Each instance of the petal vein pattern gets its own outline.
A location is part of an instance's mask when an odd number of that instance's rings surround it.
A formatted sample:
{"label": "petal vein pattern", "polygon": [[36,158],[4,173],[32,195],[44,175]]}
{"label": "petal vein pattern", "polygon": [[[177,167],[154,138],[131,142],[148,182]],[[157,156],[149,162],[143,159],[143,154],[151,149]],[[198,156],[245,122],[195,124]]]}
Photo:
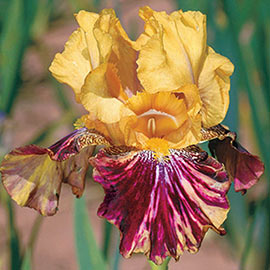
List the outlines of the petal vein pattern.
{"label": "petal vein pattern", "polygon": [[109,145],[108,141],[101,135],[85,128],[76,130],[48,148],[43,148],[33,145],[17,148],[5,156],[1,164],[0,171],[2,175],[2,181],[5,188],[11,197],[18,205],[30,207],[35,209],[45,216],[50,215],[54,215],[58,209],[59,198],[62,182],[67,183],[71,186],[73,194],[78,197],[82,196],[84,190],[86,173],[90,164],[88,160],[92,154],[97,144],[102,144]]}
{"label": "petal vein pattern", "polygon": [[120,251],[124,257],[129,257],[134,252],[144,252],[154,263],[161,264],[167,255],[178,259],[185,249],[191,252],[197,252],[206,231],[211,228],[222,235],[225,231],[220,227],[226,218],[229,206],[226,196],[230,184],[223,166],[211,157],[198,161],[185,156],[181,151],[171,150],[171,155],[161,160],[155,159],[152,151],[133,152],[122,155],[108,155],[105,151],[101,151],[96,157],[89,160],[94,167],[94,180],[101,183],[106,193],[105,198],[98,211],[99,215],[106,218],[120,229],[122,235],[120,247]]}

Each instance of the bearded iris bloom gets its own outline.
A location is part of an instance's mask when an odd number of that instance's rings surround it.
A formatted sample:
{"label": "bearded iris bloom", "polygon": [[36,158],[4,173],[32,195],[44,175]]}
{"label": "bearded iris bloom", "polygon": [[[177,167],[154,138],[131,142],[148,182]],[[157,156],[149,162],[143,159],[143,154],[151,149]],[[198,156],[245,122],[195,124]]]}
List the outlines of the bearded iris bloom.
{"label": "bearded iris bloom", "polygon": [[[44,215],[54,215],[57,210],[62,183],[68,183],[72,188],[73,194],[80,198],[84,191],[86,171],[90,165],[94,167],[93,178],[104,187],[105,197],[98,211],[98,215],[105,218],[118,227],[121,233],[120,253],[125,257],[129,257],[134,252],[141,252],[158,265],[168,256],[178,259],[185,249],[193,253],[198,251],[203,238],[209,228],[222,235],[226,232],[222,227],[229,210],[229,203],[226,195],[233,180],[235,189],[244,193],[257,182],[265,169],[258,157],[251,155],[236,140],[236,134],[220,124],[225,117],[229,104],[230,77],[234,68],[230,61],[207,46],[206,17],[199,12],[177,10],[169,15],[164,12],[157,12],[148,7],[140,8],[139,16],[145,21],[144,31],[136,41],[131,41],[122,27],[113,10],[105,9],[99,14],[81,11],[76,16],[79,27],[70,37],[63,52],[56,55],[50,67],[50,71],[57,80],[68,85],[73,89],[77,102],[82,104],[88,112],[75,123],[76,130],[50,147],[44,148],[32,145],[18,148],[6,155],[1,165],[2,181],[8,193],[19,205],[34,208]],[[210,149],[214,157],[210,156],[197,145],[208,140]],[[92,154],[96,145],[104,146],[94,158]]]}

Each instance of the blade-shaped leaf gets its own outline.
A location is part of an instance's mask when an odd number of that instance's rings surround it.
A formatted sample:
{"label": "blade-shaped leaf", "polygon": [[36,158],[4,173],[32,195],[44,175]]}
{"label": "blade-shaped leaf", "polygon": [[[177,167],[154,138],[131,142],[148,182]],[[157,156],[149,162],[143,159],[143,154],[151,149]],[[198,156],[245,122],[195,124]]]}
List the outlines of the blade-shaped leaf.
{"label": "blade-shaped leaf", "polygon": [[32,254],[31,249],[27,249],[25,253],[22,261],[22,265],[21,270],[31,270],[32,267],[31,266]]}
{"label": "blade-shaped leaf", "polygon": [[10,260],[11,270],[20,270],[21,268],[21,264],[20,245],[20,240],[17,231],[16,225],[14,219],[14,211],[12,205],[11,199],[9,198],[8,197],[7,203],[7,207],[9,222],[9,238],[10,256]]}
{"label": "blade-shaped leaf", "polygon": [[37,1],[33,0],[28,0],[24,1],[18,0],[11,0],[7,9],[3,25],[0,41],[0,59],[1,57],[0,66],[1,87],[0,110],[6,112],[10,112],[14,100],[19,87],[20,79],[20,72],[24,51],[29,41],[32,22],[35,15]]}
{"label": "blade-shaped leaf", "polygon": [[110,246],[110,243],[112,231],[112,227],[113,225],[106,220],[104,220],[103,237],[103,248],[102,246],[103,251],[103,255],[106,260],[108,259],[108,255]]}
{"label": "blade-shaped leaf", "polygon": [[95,270],[97,269],[102,270],[106,270],[107,268],[106,264],[103,258],[101,250],[98,247],[94,235],[89,219],[87,211],[85,199],[81,198],[75,200],[75,237],[79,269],[82,270],[88,269],[89,270]]}

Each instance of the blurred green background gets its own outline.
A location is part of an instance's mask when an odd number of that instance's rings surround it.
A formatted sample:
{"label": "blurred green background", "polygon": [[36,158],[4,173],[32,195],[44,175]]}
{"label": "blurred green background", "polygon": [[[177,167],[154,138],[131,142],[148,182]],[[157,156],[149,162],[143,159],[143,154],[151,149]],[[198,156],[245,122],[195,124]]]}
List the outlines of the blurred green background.
{"label": "blurred green background", "polygon": [[[270,0],[183,0],[175,1],[113,0],[109,1],[93,0],[0,0],[0,159],[13,148],[25,144],[33,143],[41,145],[49,145],[72,129],[73,121],[82,114],[82,109],[73,102],[72,91],[54,80],[48,72],[48,67],[56,52],[61,51],[68,37],[77,26],[72,14],[81,9],[97,12],[106,7],[113,7],[131,37],[136,38],[143,28],[137,15],[139,6],[149,5],[155,9],[170,12],[175,9],[192,10],[199,10],[207,15],[208,26],[208,42],[216,51],[229,58],[235,66],[235,71],[232,77],[230,94],[231,100],[229,111],[224,123],[238,133],[241,142],[247,149],[260,156],[265,163],[266,171],[260,182],[244,196],[237,194],[231,189],[229,195],[231,210],[225,225],[228,234],[221,241],[227,243],[218,247],[232,259],[234,269],[249,270],[270,270],[270,264],[270,128]],[[123,262],[118,253],[118,233],[104,220],[94,226],[89,225],[89,204],[97,205],[102,199],[102,190],[93,183],[89,183],[89,190],[84,199],[74,201],[74,208],[65,210],[73,216],[74,224],[71,239],[77,254],[75,266],[82,270],[124,269]],[[37,244],[42,233],[44,218],[31,213],[33,222],[24,226],[19,224],[25,223],[25,211],[32,211],[18,208],[9,199],[1,185],[0,190],[0,270],[33,269],[43,269],[35,253]],[[65,255],[58,265],[50,265],[50,258],[43,258],[49,269],[75,269],[67,267]],[[196,260],[197,255],[192,255],[194,259],[194,270],[200,263],[200,270],[204,261]],[[182,269],[181,259],[177,264],[170,263],[170,269]],[[96,226],[101,231],[100,235],[91,228]],[[214,250],[209,250],[207,257],[215,254]],[[205,269],[217,269],[215,265],[209,266]],[[53,248],[54,244],[49,243],[47,248]],[[96,222],[91,217],[91,224]],[[59,251],[55,247],[54,254]],[[97,190],[97,195],[92,194]]]}

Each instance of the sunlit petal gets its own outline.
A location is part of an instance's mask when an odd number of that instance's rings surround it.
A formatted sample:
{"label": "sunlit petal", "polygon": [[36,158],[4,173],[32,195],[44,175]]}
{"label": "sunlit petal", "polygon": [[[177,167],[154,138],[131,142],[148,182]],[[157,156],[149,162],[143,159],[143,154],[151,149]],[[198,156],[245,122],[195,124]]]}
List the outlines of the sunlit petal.
{"label": "sunlit petal", "polygon": [[148,7],[145,7],[140,10],[140,15],[145,22],[145,31],[144,35],[148,36],[149,38],[145,45],[141,47],[138,63],[138,75],[140,80],[146,91],[152,92],[165,91],[171,91],[188,84],[197,82],[199,72],[205,56],[206,42],[206,20],[205,16],[199,12],[182,12],[181,10],[168,15],[164,12],[158,12],[154,11]]}
{"label": "sunlit petal", "polygon": [[78,12],[75,16],[78,23],[81,29],[83,30],[87,46],[85,50],[88,52],[89,58],[89,63],[91,70],[95,69],[100,63],[100,55],[98,45],[93,32],[94,26],[99,18],[99,14],[88,12],[83,10]]}
{"label": "sunlit petal", "polygon": [[208,48],[208,54],[205,61],[198,79],[198,86],[200,90],[200,94],[202,102],[202,122],[204,127],[211,127],[216,125],[220,123],[224,119],[228,109],[229,104],[230,76],[233,72],[234,68],[233,64],[225,57],[219,54],[215,53],[213,49]]}
{"label": "sunlit petal", "polygon": [[57,53],[49,69],[52,73],[52,74],[59,82],[68,84],[74,91],[77,101],[80,102],[80,95],[81,89],[84,83],[84,79],[91,69],[89,54],[87,48],[87,44],[84,31],[80,28],[70,36],[69,40],[65,46],[65,50],[61,54]]}
{"label": "sunlit petal", "polygon": [[224,119],[227,111],[229,102],[230,76],[233,71],[233,65],[228,59],[214,52],[206,43],[206,16],[198,12],[191,11],[185,12],[181,11],[176,11],[169,15],[164,12],[157,12],[147,7],[140,9],[140,16],[145,20],[145,31],[138,40],[139,55],[138,62],[138,76],[144,88],[147,92],[154,93],[161,91],[174,91],[177,89],[189,84],[194,84],[198,87],[200,97],[202,101],[202,108],[201,113],[203,126],[210,127],[219,123]]}

